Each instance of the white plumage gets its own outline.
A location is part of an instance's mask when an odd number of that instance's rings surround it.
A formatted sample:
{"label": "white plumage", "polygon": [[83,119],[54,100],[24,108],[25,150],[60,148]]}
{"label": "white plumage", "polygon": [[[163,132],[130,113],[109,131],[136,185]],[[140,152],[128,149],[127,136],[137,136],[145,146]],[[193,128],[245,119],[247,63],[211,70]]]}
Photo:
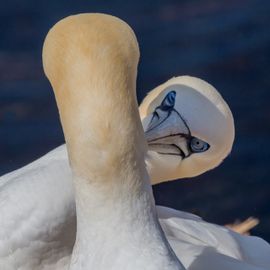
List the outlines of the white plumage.
{"label": "white plumage", "polygon": [[[19,269],[23,270],[38,269],[46,270],[53,269],[68,269],[70,257],[75,239],[76,227],[74,193],[72,185],[71,171],[68,164],[66,149],[64,145],[57,148],[40,159],[21,169],[1,177],[0,186],[0,269]],[[206,83],[198,79],[184,76],[184,77],[175,78],[162,85],[147,97],[140,109],[146,132],[152,119],[153,114],[168,92],[175,89],[176,93],[175,109],[181,112],[189,127],[191,134],[209,143],[211,151],[206,151],[202,153],[195,153],[187,157],[161,155],[153,151],[149,152],[147,161],[148,171],[153,178],[153,182],[160,182],[162,178],[166,180],[183,176],[194,176],[218,165],[230,151],[234,135],[233,121],[228,107],[221,97]],[[269,245],[261,239],[254,237],[247,237],[236,234],[226,228],[204,222],[198,217],[182,212],[162,207],[157,207],[158,216],[165,234],[178,257],[188,269],[268,269],[270,250]],[[193,120],[194,114],[188,113],[196,111],[203,123],[207,114],[208,107],[212,113],[214,107],[217,112],[223,112],[225,116],[220,126],[230,127],[230,136],[224,137],[211,126],[201,127],[197,119]],[[193,94],[197,91],[210,100],[208,106],[198,107],[200,103],[195,100],[201,97]],[[170,126],[178,122],[170,122],[168,117],[168,125],[161,129],[162,132],[171,132]],[[198,169],[193,170],[195,165]],[[193,102],[196,108],[192,107]],[[184,94],[185,99],[181,98]]]}

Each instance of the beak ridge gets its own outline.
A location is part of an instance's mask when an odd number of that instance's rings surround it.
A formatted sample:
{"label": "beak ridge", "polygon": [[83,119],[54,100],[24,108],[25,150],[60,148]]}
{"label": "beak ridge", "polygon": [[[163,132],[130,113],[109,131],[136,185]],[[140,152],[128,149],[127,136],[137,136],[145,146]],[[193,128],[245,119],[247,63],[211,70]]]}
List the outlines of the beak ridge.
{"label": "beak ridge", "polygon": [[161,109],[157,109],[154,113],[152,118],[146,130],[145,134],[150,150],[163,154],[178,155],[182,156],[183,158],[189,155],[188,144],[187,142],[190,137],[190,132],[186,124],[183,120],[178,112],[174,110],[168,111],[162,111]]}

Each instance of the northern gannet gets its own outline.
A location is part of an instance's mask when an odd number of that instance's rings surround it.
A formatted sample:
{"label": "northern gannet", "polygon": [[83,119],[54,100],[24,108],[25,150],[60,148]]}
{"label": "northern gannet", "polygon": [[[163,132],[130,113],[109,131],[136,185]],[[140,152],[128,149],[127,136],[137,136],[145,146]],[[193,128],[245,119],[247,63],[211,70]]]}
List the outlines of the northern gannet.
{"label": "northern gannet", "polygon": [[215,88],[206,82],[200,79],[188,76],[182,76],[173,78],[161,85],[147,95],[143,101],[139,109],[149,147],[148,157],[147,162],[152,180],[152,183],[159,183],[164,181],[164,179],[174,179],[188,177],[194,177],[219,165],[230,152],[233,144],[235,134],[233,117],[230,108]]}
{"label": "northern gannet", "polygon": [[138,107],[136,99],[136,86],[137,68],[139,57],[139,50],[135,34],[126,23],[115,17],[103,14],[82,14],[75,16],[71,16],[58,22],[49,32],[45,40],[43,50],[43,59],[44,69],[54,91],[67,146],[68,154],[73,176],[77,218],[76,240],[72,253],[69,270],[86,270],[90,269],[103,270],[107,269],[116,270],[122,269],[129,270],[145,269],[162,270],[184,270],[183,266],[172,250],[161,228],[157,218],[151,186],[144,159],[147,148],[142,126],[139,117]]}
{"label": "northern gannet", "polygon": [[[5,176],[0,181],[1,188],[0,193],[1,214],[0,227],[0,266],[5,269],[16,269],[20,266],[24,269],[61,269],[68,264],[75,237],[75,220],[74,197],[71,182],[71,173],[68,165],[65,147],[61,147],[46,155],[39,160],[19,170]],[[195,78],[185,76],[172,79],[171,82],[159,87],[155,94],[150,94],[147,98],[149,105],[154,105],[149,112],[148,118],[143,121],[150,139],[153,134],[150,128],[150,122],[155,120],[155,112],[163,105],[171,102],[173,97],[177,100],[178,94],[184,88],[186,104],[193,103],[194,98],[201,96],[194,94],[196,90],[200,93],[204,87],[211,88],[207,83]],[[224,248],[230,249],[232,242],[235,247],[231,253],[232,258],[245,260],[245,250],[241,246],[247,238],[239,238],[223,227],[216,226],[216,230],[226,234],[230,240],[222,243],[223,237],[219,238],[215,233],[216,241]],[[164,228],[171,229],[171,223],[179,224],[184,223],[192,216],[186,213],[180,212],[172,219],[164,216],[164,208],[158,206],[157,211]],[[204,163],[205,167],[201,167],[201,173],[219,164],[226,155],[217,154],[222,160],[212,160],[204,156],[209,162]],[[204,151],[200,153],[190,155],[184,159],[185,162],[192,157],[195,164],[190,167],[190,176],[200,173],[196,170],[195,174],[193,170]],[[177,124],[182,117],[188,125],[195,113],[200,115],[204,108],[196,106],[194,114],[178,117]],[[212,141],[206,141],[207,137],[196,135],[190,127],[191,134],[201,140],[203,145],[208,144],[205,154],[211,149]],[[193,235],[196,240],[201,238],[195,225],[195,231],[192,226],[186,235]],[[216,248],[210,245],[213,235],[198,242],[197,245],[210,246]],[[166,162],[166,155],[158,154],[157,165]],[[177,168],[181,165],[182,158],[180,154],[173,162]],[[208,236],[214,225],[203,222]],[[218,105],[225,103],[219,94],[214,95],[215,90],[210,94],[216,96]],[[188,176],[187,171],[178,169],[179,177]],[[153,148],[157,146],[152,145],[151,153],[148,155],[153,162],[154,158]],[[248,238],[250,242],[263,243],[263,240],[253,240],[256,238]],[[178,111],[179,103],[174,101],[174,108]],[[174,168],[173,173],[169,173],[168,180],[172,175],[176,176]],[[188,95],[186,90],[190,88],[192,95]],[[167,88],[171,83],[178,87]],[[232,146],[228,143],[227,155]],[[233,133],[227,137],[233,138],[234,128],[232,128]],[[155,167],[149,168],[150,175]],[[194,223],[201,221],[197,216]],[[167,121],[169,129],[172,123]],[[176,95],[168,93],[175,91]],[[144,113],[146,106],[140,112]],[[206,119],[200,118],[201,123]],[[227,143],[220,140],[220,144]],[[191,247],[194,243],[190,239]],[[155,182],[159,181],[156,175]],[[222,250],[217,251],[223,255]],[[230,111],[227,118],[230,119]],[[171,213],[169,209],[165,211]],[[222,106],[226,108],[227,104]]]}
{"label": "northern gannet", "polygon": [[[38,269],[37,263],[43,262],[39,267],[43,269],[42,264],[46,265],[51,263],[62,264],[69,260],[70,254],[75,240],[76,220],[74,193],[72,185],[71,172],[67,156],[66,146],[62,145],[36,161],[20,169],[0,177],[0,215],[6,218],[0,219],[0,264],[9,265],[16,267],[21,264]],[[218,114],[220,109],[227,112],[227,117],[221,119],[231,132],[228,137],[221,137],[220,142],[220,147],[216,147],[216,159],[207,158],[207,163],[200,167],[200,171],[196,170],[196,174],[202,173],[218,165],[230,151],[233,144],[234,128],[232,115],[228,106],[224,100],[212,86],[200,79],[188,76],[181,76],[173,78],[151,91],[142,103],[139,109],[143,124],[150,143],[153,136],[159,137],[161,132],[171,135],[173,131],[178,132],[184,127],[184,132],[188,132],[181,115],[183,111],[179,99],[185,93],[185,103],[193,103],[202,91],[205,96],[209,93],[219,101],[215,104],[209,102],[210,107],[215,106]],[[152,144],[146,158],[147,168],[153,183],[171,180],[175,178],[190,177],[194,176],[194,168],[190,167],[190,176],[185,168],[184,176],[181,168],[183,159],[182,155],[167,155],[155,153],[154,144]],[[162,112],[162,109],[168,103],[181,116],[177,117],[173,114],[164,121],[162,126],[150,130],[148,127],[150,122],[155,123],[156,114]],[[186,147],[195,147],[196,145],[186,145],[179,134],[170,140],[170,136],[162,149],[176,150],[171,145],[179,143],[175,138],[179,137],[183,150],[187,151]],[[194,153],[185,158],[185,162],[189,159],[194,158],[194,167],[197,166],[196,156],[200,159],[204,153],[210,149],[195,149]],[[213,149],[212,142],[202,133],[196,138],[201,144]],[[198,115],[204,116],[204,108],[197,105]],[[51,252],[55,253],[53,258],[47,259]],[[222,146],[227,143],[226,152]],[[203,116],[200,121],[206,121]],[[163,113],[165,117],[168,110]],[[190,90],[191,95],[187,94]]]}

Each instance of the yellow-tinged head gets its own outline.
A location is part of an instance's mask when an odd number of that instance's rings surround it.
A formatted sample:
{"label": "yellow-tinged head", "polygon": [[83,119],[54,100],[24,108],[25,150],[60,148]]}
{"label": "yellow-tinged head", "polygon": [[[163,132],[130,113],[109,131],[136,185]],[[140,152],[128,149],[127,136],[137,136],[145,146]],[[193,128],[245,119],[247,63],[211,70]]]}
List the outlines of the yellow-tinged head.
{"label": "yellow-tinged head", "polygon": [[[137,41],[133,31],[125,22],[113,16],[102,14],[80,14],[65,18],[56,24],[49,32],[45,40],[43,50],[43,60],[44,70],[54,90],[70,158],[72,167],[82,174],[95,173],[101,173],[119,163],[117,161],[123,152],[128,153],[133,145],[139,145],[138,153],[145,151],[144,141],[139,138],[143,133],[138,115],[136,96],[136,84],[137,68],[139,57],[139,50]],[[126,133],[133,134],[128,142]],[[114,131],[117,126],[118,132]],[[109,162],[111,166],[105,165]]]}
{"label": "yellow-tinged head", "polygon": [[222,97],[214,87],[202,80],[194,77],[186,76],[179,76],[171,79],[165,83],[159,86],[149,93],[140,106],[140,113],[149,147],[149,158],[147,162],[152,183],[157,183],[180,178],[196,176],[218,166],[230,152],[234,141],[234,122],[232,114],[229,107]]}

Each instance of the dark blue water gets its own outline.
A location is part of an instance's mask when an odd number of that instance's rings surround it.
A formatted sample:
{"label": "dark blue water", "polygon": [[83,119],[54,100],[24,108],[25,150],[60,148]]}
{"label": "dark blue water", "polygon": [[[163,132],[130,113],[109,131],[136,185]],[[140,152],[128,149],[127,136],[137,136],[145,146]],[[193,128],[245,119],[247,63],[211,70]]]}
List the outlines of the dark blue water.
{"label": "dark blue water", "polygon": [[51,88],[43,74],[41,62],[41,50],[43,41],[47,31],[58,20],[68,15],[80,12],[106,12],[120,17],[128,22],[134,29],[140,42],[141,54],[138,83],[138,97],[140,101],[147,91],[173,76],[187,74],[203,78],[216,86],[228,102],[235,116],[236,132],[236,139],[233,152],[219,168],[194,179],[178,181],[160,185],[154,188],[157,203],[188,211],[195,211],[207,220],[223,224],[252,215],[260,218],[261,223],[252,233],[270,240],[270,76],[270,19],[270,1],[229,0],[217,1],[204,0],[200,1],[159,1],[155,0],[143,1],[81,1],[62,0],[54,1],[15,0],[2,3],[0,11],[0,30],[1,34],[0,49],[0,173],[3,174],[28,163],[64,141]]}

